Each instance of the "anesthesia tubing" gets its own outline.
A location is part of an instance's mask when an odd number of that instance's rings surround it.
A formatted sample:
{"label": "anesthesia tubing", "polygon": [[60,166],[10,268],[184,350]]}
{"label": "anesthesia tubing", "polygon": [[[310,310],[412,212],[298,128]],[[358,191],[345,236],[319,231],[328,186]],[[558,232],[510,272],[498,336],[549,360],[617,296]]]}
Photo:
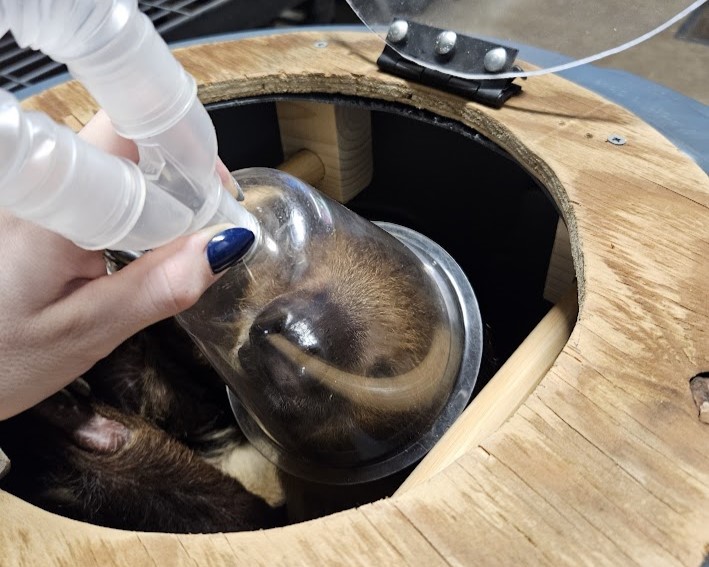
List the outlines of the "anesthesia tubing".
{"label": "anesthesia tubing", "polygon": [[230,222],[257,232],[257,220],[225,189],[216,171],[217,142],[213,124],[197,96],[196,83],[175,58],[148,18],[138,9],[136,0],[0,0],[0,35],[9,29],[19,46],[35,48],[67,66],[73,77],[80,81],[109,116],[117,133],[136,142],[140,158],[138,167],[128,161],[106,154],[77,138],[69,128],[57,125],[39,113],[23,112],[16,100],[7,91],[0,94],[0,206],[61,234],[87,249],[146,250],[216,222]]}

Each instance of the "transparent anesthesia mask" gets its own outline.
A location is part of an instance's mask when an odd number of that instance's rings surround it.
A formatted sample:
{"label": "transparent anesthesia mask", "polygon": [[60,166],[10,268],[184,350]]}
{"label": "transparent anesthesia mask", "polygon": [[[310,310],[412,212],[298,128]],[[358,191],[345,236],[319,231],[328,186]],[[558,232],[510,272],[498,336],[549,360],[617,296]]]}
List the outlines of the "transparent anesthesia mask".
{"label": "transparent anesthesia mask", "polygon": [[[425,67],[467,79],[481,79],[521,77],[559,71],[603,58],[638,44],[675,23],[703,4],[707,0],[666,0],[649,4],[640,0],[565,0],[561,1],[539,0],[347,0],[358,17],[396,52]],[[515,56],[524,61],[533,62],[538,47],[569,57],[572,61],[550,65],[544,68],[515,69],[513,63]],[[480,45],[465,41],[463,35],[487,42]],[[435,28],[440,31],[432,32],[427,28]],[[441,31],[449,34],[439,37]]]}
{"label": "transparent anesthesia mask", "polygon": [[260,222],[260,234],[248,255],[212,286],[195,306],[177,317],[228,385],[229,397],[239,424],[252,444],[282,469],[302,478],[336,484],[358,483],[382,477],[408,466],[424,455],[468,403],[481,363],[482,328],[477,302],[468,281],[452,258],[428,238],[398,225],[371,223],[290,175],[272,169],[255,168],[238,171],[234,176],[244,191],[244,205]]}

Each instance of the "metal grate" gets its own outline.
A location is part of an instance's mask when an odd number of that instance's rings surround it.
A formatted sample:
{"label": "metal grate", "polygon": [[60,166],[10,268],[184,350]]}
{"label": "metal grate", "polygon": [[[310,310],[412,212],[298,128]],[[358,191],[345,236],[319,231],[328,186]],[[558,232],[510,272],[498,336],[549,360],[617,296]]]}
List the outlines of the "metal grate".
{"label": "metal grate", "polygon": [[[53,76],[66,71],[66,67],[54,61],[42,53],[29,49],[22,49],[15,42],[12,35],[8,33],[0,39],[0,88],[10,91],[15,91],[28,87]],[[140,10],[150,18],[159,33],[164,34],[186,24],[191,20],[203,14],[226,4],[232,0],[143,0],[138,2]]]}
{"label": "metal grate", "polygon": [[31,85],[65,70],[64,66],[55,62],[43,54],[32,50],[19,48],[10,34],[6,34],[0,41],[0,87],[12,92]]}
{"label": "metal grate", "polygon": [[231,0],[146,0],[138,2],[140,8],[151,20],[159,33],[164,34],[173,29],[185,23],[210,10],[226,4]]}

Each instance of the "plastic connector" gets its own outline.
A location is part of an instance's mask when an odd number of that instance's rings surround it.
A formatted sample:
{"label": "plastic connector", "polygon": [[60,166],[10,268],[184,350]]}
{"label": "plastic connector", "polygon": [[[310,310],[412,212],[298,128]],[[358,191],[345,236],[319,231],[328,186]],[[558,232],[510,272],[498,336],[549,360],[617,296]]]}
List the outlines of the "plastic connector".
{"label": "plastic connector", "polygon": [[104,152],[78,137],[68,128],[57,124],[43,114],[34,112],[23,113],[15,96],[0,90],[0,205],[19,217],[29,220],[58,233],[87,249],[124,248],[144,249],[162,244],[187,230],[194,216],[189,208],[146,180],[136,164]]}

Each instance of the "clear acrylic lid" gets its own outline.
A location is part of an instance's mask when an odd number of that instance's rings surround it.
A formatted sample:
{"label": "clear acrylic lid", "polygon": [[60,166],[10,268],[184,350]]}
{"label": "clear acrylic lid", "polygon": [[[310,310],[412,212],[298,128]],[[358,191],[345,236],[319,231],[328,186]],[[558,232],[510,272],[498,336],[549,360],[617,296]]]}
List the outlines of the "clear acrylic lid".
{"label": "clear acrylic lid", "polygon": [[[629,48],[662,31],[703,4],[706,0],[668,0],[650,5],[639,0],[452,0],[346,0],[361,20],[399,54],[425,67],[463,78],[478,79],[524,77],[559,71],[597,60]],[[514,60],[531,61],[533,48],[541,48],[573,58],[570,62],[541,69],[515,68]]]}

